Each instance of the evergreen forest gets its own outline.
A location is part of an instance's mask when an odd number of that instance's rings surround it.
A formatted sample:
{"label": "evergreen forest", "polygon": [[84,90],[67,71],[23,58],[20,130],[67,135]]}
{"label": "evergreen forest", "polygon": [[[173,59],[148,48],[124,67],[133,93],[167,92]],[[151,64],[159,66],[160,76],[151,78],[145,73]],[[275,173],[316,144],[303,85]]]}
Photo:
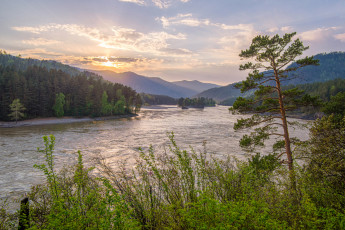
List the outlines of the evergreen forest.
{"label": "evergreen forest", "polygon": [[181,107],[191,107],[200,108],[207,107],[211,107],[216,105],[216,102],[211,98],[200,97],[196,98],[179,98],[177,102],[178,106]]}
{"label": "evergreen forest", "polygon": [[59,64],[55,62],[45,61],[40,62],[33,59],[24,59],[12,56],[5,53],[0,53],[0,120],[9,121],[10,106],[15,99],[19,99],[25,109],[24,114],[26,119],[41,117],[62,116],[76,116],[76,117],[89,116],[96,117],[137,112],[141,105],[141,97],[132,89],[123,85],[104,81],[101,77],[91,73],[78,71],[74,68]]}

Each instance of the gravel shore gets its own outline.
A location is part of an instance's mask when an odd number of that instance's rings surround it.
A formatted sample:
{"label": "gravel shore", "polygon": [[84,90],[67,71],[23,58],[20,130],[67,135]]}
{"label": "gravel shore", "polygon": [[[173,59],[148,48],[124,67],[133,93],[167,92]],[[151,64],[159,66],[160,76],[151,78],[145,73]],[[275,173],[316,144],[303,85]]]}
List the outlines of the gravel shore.
{"label": "gravel shore", "polygon": [[105,120],[111,120],[116,119],[133,117],[138,116],[135,114],[125,114],[127,115],[122,115],[103,117],[98,117],[94,118],[86,117],[82,118],[66,117],[58,118],[54,117],[44,118],[38,118],[27,120],[20,121],[16,122],[0,122],[0,128],[9,128],[27,126],[45,125],[58,124],[64,124],[80,122],[100,121]]}

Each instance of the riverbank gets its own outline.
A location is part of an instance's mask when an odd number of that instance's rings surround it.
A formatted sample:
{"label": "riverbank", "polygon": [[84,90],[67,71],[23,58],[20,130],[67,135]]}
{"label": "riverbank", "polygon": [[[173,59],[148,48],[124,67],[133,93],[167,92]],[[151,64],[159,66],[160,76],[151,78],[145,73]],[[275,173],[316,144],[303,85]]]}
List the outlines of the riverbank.
{"label": "riverbank", "polygon": [[60,118],[54,117],[42,118],[38,118],[27,120],[20,121],[16,122],[4,122],[0,121],[0,128],[10,128],[28,126],[46,125],[61,124],[75,123],[84,122],[100,121],[117,119],[134,117],[139,116],[136,114],[128,114],[124,115],[120,115],[103,117],[97,117],[93,118],[89,117],[78,118],[72,117],[64,117]]}

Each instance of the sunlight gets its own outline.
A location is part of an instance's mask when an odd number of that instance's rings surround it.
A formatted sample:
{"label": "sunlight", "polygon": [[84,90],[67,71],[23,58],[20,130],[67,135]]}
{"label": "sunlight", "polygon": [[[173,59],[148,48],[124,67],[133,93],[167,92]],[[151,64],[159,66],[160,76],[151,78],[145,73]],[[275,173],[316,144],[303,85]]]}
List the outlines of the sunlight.
{"label": "sunlight", "polygon": [[118,64],[110,61],[106,61],[108,62],[104,62],[99,64],[100,66],[113,67],[117,68],[120,66]]}

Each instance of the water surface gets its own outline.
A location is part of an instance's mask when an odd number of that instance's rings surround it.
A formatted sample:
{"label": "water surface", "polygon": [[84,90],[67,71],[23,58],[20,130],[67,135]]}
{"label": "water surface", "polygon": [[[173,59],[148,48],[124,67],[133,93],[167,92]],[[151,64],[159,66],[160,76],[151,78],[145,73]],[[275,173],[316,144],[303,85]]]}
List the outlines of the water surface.
{"label": "water surface", "polygon": [[[168,142],[167,133],[174,132],[177,144],[185,149],[191,146],[197,151],[203,151],[202,143],[206,141],[207,151],[218,157],[223,157],[230,154],[243,159],[245,154],[238,145],[238,141],[246,131],[234,132],[233,125],[241,115],[233,115],[228,112],[228,107],[221,106],[202,109],[194,109],[182,110],[178,108],[166,106],[160,109],[143,109],[138,117],[125,119],[67,124],[48,125],[0,129],[0,198],[29,191],[32,185],[40,183],[44,180],[41,172],[33,168],[34,164],[43,163],[44,156],[37,151],[37,147],[43,147],[42,136],[53,134],[56,138],[56,146],[55,150],[56,164],[59,168],[62,164],[72,164],[76,159],[76,150],[81,150],[87,163],[91,164],[94,157],[104,157],[114,168],[119,160],[127,160],[130,165],[134,165],[137,156],[139,147],[146,149],[151,145],[161,151]],[[306,140],[308,131],[299,129],[292,131],[293,135]]]}

